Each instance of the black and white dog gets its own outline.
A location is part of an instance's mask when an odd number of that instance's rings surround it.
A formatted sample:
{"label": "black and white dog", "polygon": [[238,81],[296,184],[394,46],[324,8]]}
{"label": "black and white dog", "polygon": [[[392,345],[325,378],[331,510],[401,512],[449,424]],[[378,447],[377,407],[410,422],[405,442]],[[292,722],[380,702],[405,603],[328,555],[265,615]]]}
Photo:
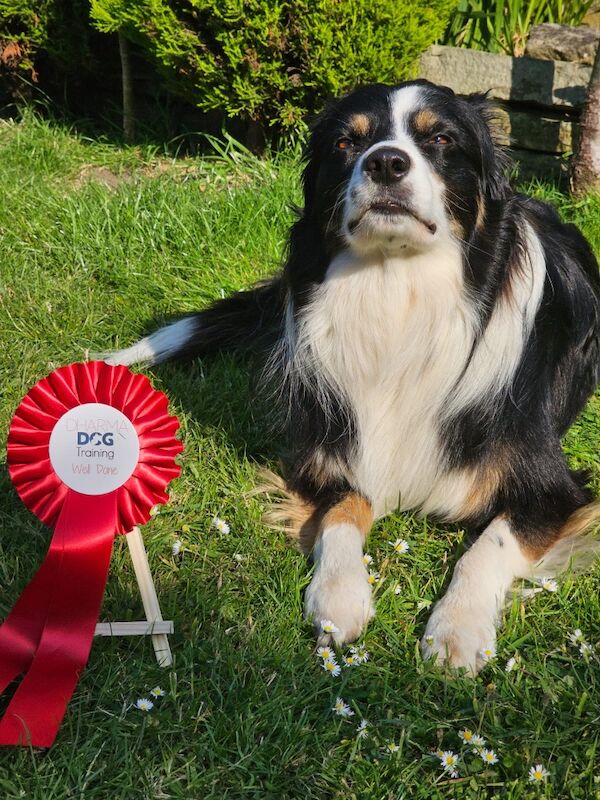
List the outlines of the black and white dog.
{"label": "black and white dog", "polygon": [[110,358],[111,363],[155,362],[254,346],[267,354],[267,373],[277,384],[287,420],[293,458],[285,485],[287,497],[280,512],[314,556],[315,572],[305,598],[305,614],[318,625],[326,618],[338,627],[332,638],[339,644],[357,638],[374,612],[362,546],[373,520],[395,509],[416,509],[439,520],[458,522],[480,535],[458,563],[447,592],[434,608],[423,638],[423,652],[476,672],[482,664],[482,649],[495,643],[495,629],[505,595],[515,578],[553,571],[600,516],[582,475],[569,470],[559,442],[598,384],[600,372],[600,287],[597,262],[578,229],[562,223],[552,207],[512,191],[504,175],[505,160],[490,134],[488,102],[481,95],[459,98],[451,90],[420,80],[395,86],[373,85],[361,88],[331,105],[318,121],[309,142],[303,179],[305,207],[292,228],[283,273],[247,292],[241,292],[162,329]]}

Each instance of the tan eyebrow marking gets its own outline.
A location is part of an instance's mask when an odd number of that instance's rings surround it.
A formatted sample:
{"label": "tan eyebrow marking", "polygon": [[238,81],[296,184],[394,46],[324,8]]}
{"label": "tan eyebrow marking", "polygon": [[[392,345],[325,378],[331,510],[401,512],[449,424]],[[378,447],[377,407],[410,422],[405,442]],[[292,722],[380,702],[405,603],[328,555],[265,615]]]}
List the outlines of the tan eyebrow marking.
{"label": "tan eyebrow marking", "polygon": [[350,121],[350,125],[352,129],[357,135],[362,136],[367,136],[369,132],[370,128],[370,121],[367,115],[360,113],[353,116]]}
{"label": "tan eyebrow marking", "polygon": [[438,123],[438,118],[433,112],[427,109],[422,109],[415,114],[414,121],[414,125],[417,131],[421,133],[426,133],[431,131]]}

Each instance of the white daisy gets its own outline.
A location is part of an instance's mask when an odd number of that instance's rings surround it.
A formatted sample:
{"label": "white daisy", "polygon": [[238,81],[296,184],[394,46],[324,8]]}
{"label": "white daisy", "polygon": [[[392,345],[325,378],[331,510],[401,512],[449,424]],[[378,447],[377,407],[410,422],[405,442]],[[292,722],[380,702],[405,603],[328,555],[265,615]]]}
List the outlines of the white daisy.
{"label": "white daisy", "polygon": [[370,570],[368,576],[367,580],[370,585],[374,585],[376,583],[380,580],[380,573],[376,571]]}
{"label": "white daisy", "polygon": [[546,591],[553,593],[557,591],[558,586],[556,580],[549,577],[543,577],[538,580],[538,584]]}
{"label": "white daisy", "polygon": [[331,620],[323,619],[320,624],[321,630],[322,632],[331,634],[339,632],[339,630],[335,624]]}
{"label": "white daisy", "polygon": [[162,697],[166,695],[166,691],[161,688],[162,687],[156,686],[150,692],[151,695],[155,698],[157,698]]}
{"label": "white daisy", "polygon": [[404,554],[409,551],[410,547],[407,541],[402,539],[397,539],[393,542],[389,541],[388,544],[390,544],[395,552],[398,554]]}
{"label": "white daisy", "polygon": [[578,644],[579,642],[583,641],[583,635],[581,629],[576,629],[568,635],[570,642],[574,645]]}
{"label": "white daisy", "polygon": [[182,546],[182,541],[178,539],[173,542],[172,547],[172,555],[175,556],[179,554]]}
{"label": "white daisy", "polygon": [[147,712],[151,711],[154,705],[152,701],[146,698],[141,698],[136,701],[135,706],[138,709],[142,711]]}
{"label": "white daisy", "polygon": [[491,644],[486,646],[479,651],[479,654],[484,662],[488,662],[496,658],[496,650],[495,645]]}
{"label": "white daisy", "polygon": [[373,561],[373,557],[369,554],[365,553],[362,558],[364,566],[369,566]]}
{"label": "white daisy", "polygon": [[509,672],[513,671],[516,665],[516,658],[514,657],[510,657],[512,658],[509,658],[505,665],[505,672]]}
{"label": "white daisy", "polygon": [[340,666],[337,663],[334,659],[328,659],[323,661],[323,669],[329,673],[332,677],[336,677],[340,674],[341,670]]}
{"label": "white daisy", "polygon": [[365,719],[362,719],[357,727],[357,735],[363,737],[367,735],[367,731],[369,726],[369,722]]}
{"label": "white daisy", "polygon": [[394,594],[397,596],[401,594],[402,590],[401,586],[399,583],[396,583],[395,587],[394,585]]}
{"label": "white daisy", "polygon": [[332,648],[325,646],[321,646],[323,647],[318,647],[317,652],[320,657],[324,660],[329,660],[335,658],[335,653]]}
{"label": "white daisy", "polygon": [[398,752],[400,749],[399,745],[391,742],[386,745],[388,752],[393,753],[391,754]]}
{"label": "white daisy", "polygon": [[458,731],[458,735],[461,740],[466,744],[471,744],[474,736],[474,732],[469,729],[463,729]]}
{"label": "white daisy", "polygon": [[539,784],[545,781],[548,776],[549,776],[549,772],[544,768],[542,764],[538,764],[531,767],[529,771],[529,780],[530,782]]}
{"label": "white daisy", "polygon": [[343,657],[343,662],[345,667],[354,667],[359,666],[360,662],[354,654],[350,653]]}
{"label": "white daisy", "polygon": [[226,534],[230,534],[230,528],[229,524],[219,517],[215,516],[212,520],[213,527],[217,529],[221,533]]}
{"label": "white daisy", "polygon": [[443,751],[439,757],[442,767],[447,771],[455,771],[455,767],[457,766],[459,758],[453,751]]}
{"label": "white daisy", "polygon": [[594,646],[591,644],[586,642],[582,642],[579,647],[579,651],[582,657],[587,657],[594,653]]}
{"label": "white daisy", "polygon": [[338,715],[347,718],[354,715],[354,711],[350,707],[349,705],[344,702],[342,698],[337,697],[334,707],[331,709]]}
{"label": "white daisy", "polygon": [[477,755],[481,749],[485,746],[486,742],[485,738],[478,734],[473,734],[470,743],[474,746],[473,753],[474,751]]}
{"label": "white daisy", "polygon": [[354,656],[356,663],[362,664],[368,662],[370,655],[364,645],[359,645],[353,646],[350,649],[351,654]]}
{"label": "white daisy", "polygon": [[498,763],[498,758],[494,751],[490,749],[484,749],[479,752],[479,755],[484,763],[491,765]]}

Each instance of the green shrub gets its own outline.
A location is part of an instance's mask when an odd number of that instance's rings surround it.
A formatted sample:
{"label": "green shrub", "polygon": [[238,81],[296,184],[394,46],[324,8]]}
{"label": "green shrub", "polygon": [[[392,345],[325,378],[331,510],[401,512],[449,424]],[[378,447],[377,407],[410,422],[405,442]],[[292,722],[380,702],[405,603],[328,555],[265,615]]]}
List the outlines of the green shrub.
{"label": "green shrub", "polygon": [[88,45],[89,17],[87,0],[0,0],[0,73],[9,74],[16,78],[23,78],[27,81],[35,82],[37,78],[37,56],[41,53],[65,75],[79,71],[89,58]]}
{"label": "green shrub", "polygon": [[431,0],[428,5],[416,0],[209,0],[91,0],[91,17],[99,29],[106,32],[118,30],[144,48],[166,78],[171,89],[204,110],[222,109],[230,117],[239,117],[280,130],[297,131],[303,128],[306,116],[320,109],[327,98],[344,92],[360,83],[371,81],[394,82],[408,77],[420,53],[443,33],[456,4],[455,0]]}
{"label": "green shrub", "polygon": [[518,56],[523,54],[527,38],[531,27],[541,23],[557,23],[576,26],[580,24],[592,4],[593,0],[461,0],[443,40],[447,44],[494,52],[503,52]]}

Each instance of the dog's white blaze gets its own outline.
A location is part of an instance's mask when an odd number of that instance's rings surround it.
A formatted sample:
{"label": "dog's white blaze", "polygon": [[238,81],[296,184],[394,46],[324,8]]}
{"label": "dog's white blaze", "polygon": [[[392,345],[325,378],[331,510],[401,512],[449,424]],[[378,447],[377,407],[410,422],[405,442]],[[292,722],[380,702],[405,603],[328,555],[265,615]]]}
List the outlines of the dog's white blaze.
{"label": "dog's white blaze", "polygon": [[496,518],[457,563],[451,582],[444,596],[435,607],[428,622],[423,640],[423,649],[426,656],[437,654],[442,659],[448,656],[454,666],[465,666],[476,672],[483,662],[479,653],[482,649],[495,643],[495,631],[506,596],[515,578],[531,576],[532,563],[524,554],[507,521],[501,518]]}
{"label": "dog's white blaze", "polygon": [[358,441],[347,476],[349,483],[370,499],[377,517],[398,508],[417,508],[449,519],[458,518],[477,477],[474,470],[448,470],[439,428],[445,418],[469,406],[472,402],[508,389],[517,367],[542,296],[545,266],[539,242],[530,229],[527,240],[528,254],[513,279],[511,290],[500,300],[466,370],[480,324],[463,282],[462,255],[458,244],[450,236],[428,251],[403,258],[361,257],[346,252],[334,259],[318,292],[299,318],[293,345],[295,369],[320,376],[349,402],[357,421]]}
{"label": "dog's white blaze", "polygon": [[394,132],[394,136],[399,139],[408,135],[408,127],[407,122],[410,115],[422,105],[422,87],[417,85],[411,85],[395,90],[390,96],[390,101],[392,124],[392,128]]}
{"label": "dog's white blaze", "polygon": [[128,366],[136,363],[149,364],[158,363],[176,353],[192,338],[196,323],[193,317],[188,317],[164,327],[147,337],[143,338],[128,348],[111,353],[105,358],[106,363],[113,365],[121,365]]}

